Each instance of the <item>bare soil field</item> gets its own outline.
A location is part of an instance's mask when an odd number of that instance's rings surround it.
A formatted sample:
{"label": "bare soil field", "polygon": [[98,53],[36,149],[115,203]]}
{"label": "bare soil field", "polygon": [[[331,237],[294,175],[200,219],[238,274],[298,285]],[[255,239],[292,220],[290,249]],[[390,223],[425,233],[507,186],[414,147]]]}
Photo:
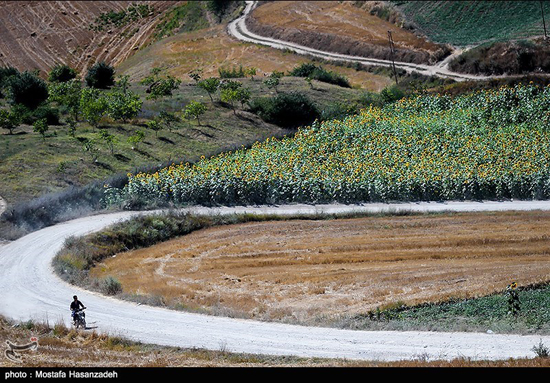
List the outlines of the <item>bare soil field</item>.
{"label": "bare soil field", "polygon": [[432,64],[441,60],[451,52],[449,47],[431,42],[417,36],[413,33],[394,24],[372,15],[364,8],[357,7],[350,1],[276,1],[263,3],[255,8],[246,22],[249,30],[259,35],[300,44],[308,47],[332,52],[387,60],[391,58],[391,53],[388,43],[388,31],[391,31],[395,47],[395,60],[423,64]]}
{"label": "bare soil field", "polygon": [[156,16],[156,12],[162,13],[178,2],[174,1],[155,1],[147,2],[154,10],[155,14],[116,28],[108,28],[99,32],[92,31],[89,27],[101,13],[111,11],[120,12],[133,3],[144,3],[131,1],[5,1],[0,3],[0,65],[6,66],[10,65],[20,70],[36,70],[47,71],[57,64],[65,63],[82,72],[97,61],[106,61],[115,66],[134,53],[147,42],[160,18]]}
{"label": "bare soil field", "polygon": [[305,220],[250,223],[206,229],[145,249],[118,254],[97,266],[90,274],[97,277],[113,276],[121,282],[125,293],[153,297],[169,306],[256,319],[295,321],[302,323],[330,322],[343,315],[354,315],[401,302],[409,304],[479,296],[502,291],[514,280],[523,285],[550,280],[550,264],[547,259],[550,249],[550,212],[530,212],[474,213],[445,214],[433,216],[397,216],[312,221]]}
{"label": "bare soil field", "polygon": [[[170,74],[187,82],[192,81],[188,75],[192,70],[201,69],[203,77],[219,76],[218,69],[224,67],[229,69],[241,66],[258,68],[256,78],[261,78],[274,71],[287,71],[304,62],[310,62],[308,58],[293,53],[289,53],[259,45],[241,42],[229,36],[223,24],[206,29],[179,34],[159,41],[141,50],[120,64],[117,69],[120,73],[129,75],[132,80],[140,80],[149,74],[151,69],[156,66],[167,67]],[[322,64],[326,69],[335,71],[347,77],[351,84],[372,91],[379,91],[393,82],[389,77],[349,68]]]}

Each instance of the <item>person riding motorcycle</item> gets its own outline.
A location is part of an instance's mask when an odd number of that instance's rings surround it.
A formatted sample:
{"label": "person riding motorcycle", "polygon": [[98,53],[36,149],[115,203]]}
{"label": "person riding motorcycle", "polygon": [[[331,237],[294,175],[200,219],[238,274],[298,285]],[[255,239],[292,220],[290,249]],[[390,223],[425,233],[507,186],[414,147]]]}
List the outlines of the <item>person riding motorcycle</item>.
{"label": "person riding motorcycle", "polygon": [[72,311],[72,318],[74,323],[76,320],[76,313],[81,309],[79,308],[85,309],[86,307],[81,303],[83,302],[79,301],[77,296],[75,294],[73,297],[73,302],[71,302],[70,307],[71,313]]}

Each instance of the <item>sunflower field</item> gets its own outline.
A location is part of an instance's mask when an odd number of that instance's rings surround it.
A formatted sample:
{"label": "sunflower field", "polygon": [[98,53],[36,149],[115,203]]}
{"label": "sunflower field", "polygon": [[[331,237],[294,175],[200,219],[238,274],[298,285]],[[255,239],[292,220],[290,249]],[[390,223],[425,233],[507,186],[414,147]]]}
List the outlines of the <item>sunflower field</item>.
{"label": "sunflower field", "polygon": [[452,98],[445,95],[420,95],[400,100],[381,108],[370,107],[344,119],[315,123],[281,139],[271,138],[250,147],[203,159],[193,164],[175,164],[152,174],[129,174],[129,183],[122,189],[106,188],[106,203],[124,203],[136,206],[202,204],[310,203],[485,199],[515,198],[520,199],[547,199],[550,195],[550,88],[526,84],[472,93]]}

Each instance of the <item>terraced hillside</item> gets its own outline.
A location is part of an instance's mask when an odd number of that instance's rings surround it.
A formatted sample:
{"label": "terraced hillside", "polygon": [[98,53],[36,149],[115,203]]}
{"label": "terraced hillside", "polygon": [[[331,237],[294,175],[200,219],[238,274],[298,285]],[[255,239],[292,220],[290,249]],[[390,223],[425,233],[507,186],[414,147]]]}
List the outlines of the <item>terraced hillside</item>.
{"label": "terraced hillside", "polygon": [[[153,33],[161,15],[178,2],[174,1],[153,1],[147,2],[119,1],[15,1],[13,2],[0,2],[0,66],[10,65],[20,70],[35,70],[47,71],[60,62],[68,64],[81,71],[97,61],[103,60],[115,65],[121,62],[130,56],[146,43]],[[102,14],[112,13],[114,19],[124,11],[133,4],[147,5],[152,12],[140,15],[134,20],[123,21],[118,26],[109,24],[101,30],[92,30],[95,19]]]}

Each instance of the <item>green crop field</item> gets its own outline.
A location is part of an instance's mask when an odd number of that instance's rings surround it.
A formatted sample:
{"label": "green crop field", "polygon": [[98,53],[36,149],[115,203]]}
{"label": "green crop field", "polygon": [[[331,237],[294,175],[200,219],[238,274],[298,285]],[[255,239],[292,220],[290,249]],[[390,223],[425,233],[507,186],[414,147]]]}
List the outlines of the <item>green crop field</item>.
{"label": "green crop field", "polygon": [[[540,1],[534,1],[397,1],[392,1],[404,14],[407,20],[412,21],[418,29],[432,40],[439,43],[447,43],[458,46],[475,45],[490,41],[527,38],[544,34]],[[544,0],[543,5],[544,13],[547,23],[550,19],[550,2]]]}
{"label": "green crop field", "polygon": [[381,108],[369,107],[356,116],[329,121],[299,130],[295,136],[258,142],[250,148],[220,154],[193,164],[175,164],[152,174],[139,173],[131,176],[125,189],[108,189],[107,196],[113,202],[124,200],[146,205],[170,202],[177,204],[197,203],[201,204],[360,201],[479,199],[496,198],[548,198],[550,194],[550,112],[550,88],[529,84],[478,92],[453,98],[439,95],[411,97]]}

